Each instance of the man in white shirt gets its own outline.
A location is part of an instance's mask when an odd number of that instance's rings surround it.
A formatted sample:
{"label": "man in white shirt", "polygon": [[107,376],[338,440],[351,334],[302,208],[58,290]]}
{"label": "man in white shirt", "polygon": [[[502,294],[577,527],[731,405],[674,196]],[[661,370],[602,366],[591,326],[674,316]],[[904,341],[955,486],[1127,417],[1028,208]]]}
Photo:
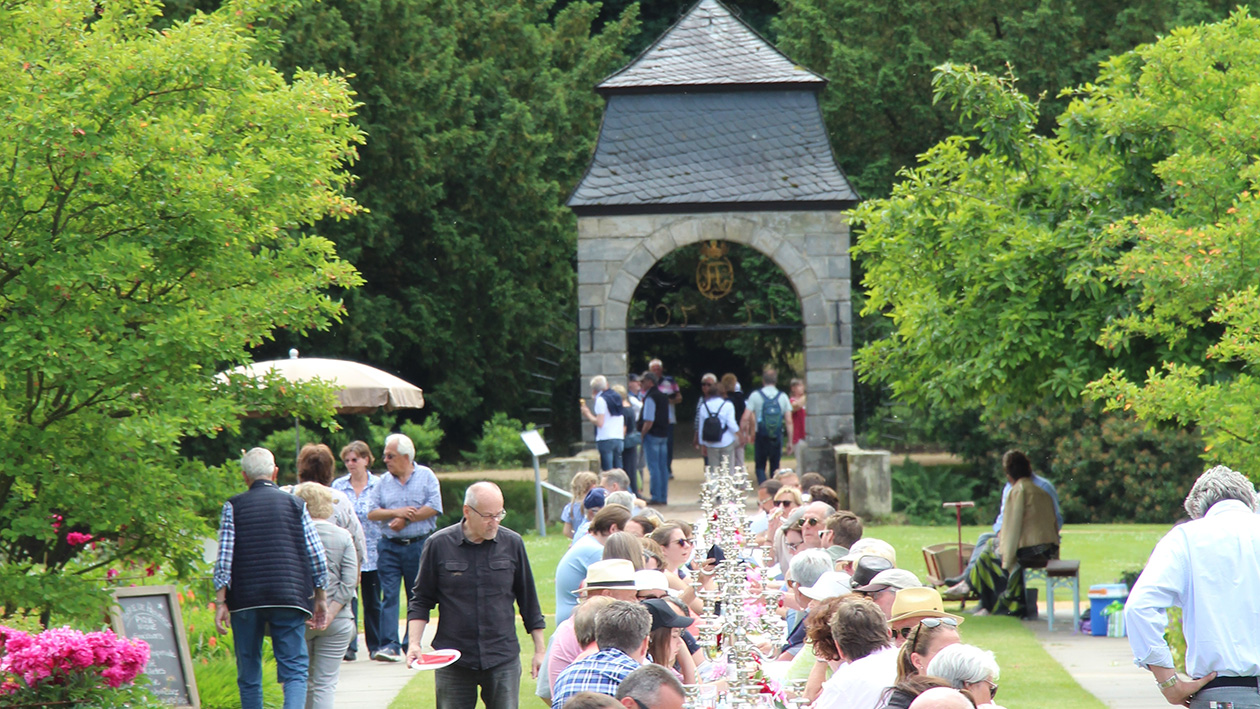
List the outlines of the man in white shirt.
{"label": "man in white shirt", "polygon": [[622,454],[624,446],[625,422],[620,395],[610,390],[606,377],[598,374],[590,382],[594,406],[589,408],[584,398],[580,404],[582,416],[596,426],[596,446],[599,452],[601,471],[622,468]]}
{"label": "man in white shirt", "polygon": [[[706,459],[706,465],[711,468],[718,468],[725,456],[733,467],[736,446],[739,445],[739,425],[735,418],[734,404],[724,399],[722,386],[714,374],[709,373],[702,376],[701,384],[704,397],[697,407],[695,422],[695,442],[699,447]],[[714,434],[720,426],[720,435],[711,439],[706,436],[706,429],[711,429]]]}
{"label": "man in white shirt", "polygon": [[885,615],[876,604],[868,599],[856,596],[847,596],[832,616],[831,625],[833,639],[844,662],[825,683],[811,709],[878,709],[885,689],[894,685],[897,679],[897,650],[892,643]]}
{"label": "man in white shirt", "polygon": [[[1188,704],[1192,709],[1214,707],[1259,708],[1260,644],[1255,631],[1260,609],[1260,518],[1255,513],[1255,489],[1245,476],[1224,466],[1216,466],[1204,473],[1194,484],[1183,505],[1193,521],[1176,526],[1158,543],[1128,599],[1125,610],[1126,628],[1136,664],[1151,670],[1164,699],[1174,705]],[[1186,669],[1192,679],[1178,678],[1164,634],[1167,623],[1166,608],[1180,607],[1186,641]]]}

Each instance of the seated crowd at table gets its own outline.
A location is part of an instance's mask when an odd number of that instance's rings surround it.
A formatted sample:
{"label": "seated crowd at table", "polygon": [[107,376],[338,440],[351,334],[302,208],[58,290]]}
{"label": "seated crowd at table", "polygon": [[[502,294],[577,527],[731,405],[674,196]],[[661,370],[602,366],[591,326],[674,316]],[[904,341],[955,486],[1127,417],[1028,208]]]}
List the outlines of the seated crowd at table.
{"label": "seated crowd at table", "polygon": [[[749,525],[764,553],[764,582],[782,586],[780,614],[786,621],[784,636],[758,638],[767,686],[817,709],[873,709],[910,707],[918,697],[938,687],[917,706],[952,706],[995,707],[1000,670],[993,652],[962,642],[963,617],[945,611],[938,578],[926,584],[913,573],[897,566],[897,550],[884,540],[864,536],[862,519],[850,511],[837,509],[838,495],[815,474],[800,476],[785,468],[757,487],[757,509]],[[566,531],[574,540],[556,569],[557,626],[552,634],[537,685],[537,696],[555,709],[626,707],[633,709],[681,709],[688,691],[704,696],[724,689],[725,664],[708,656],[698,642],[697,620],[705,608],[695,589],[712,589],[714,562],[721,550],[695,550],[691,524],[681,519],[666,519],[625,491],[620,470],[574,480],[575,503],[566,512]],[[982,614],[1022,606],[998,603],[1007,585],[1023,590],[1012,566],[986,560],[981,561],[991,602],[975,608]],[[993,536],[989,556],[1003,551],[1001,534]],[[626,684],[651,687],[647,694],[627,694]]]}

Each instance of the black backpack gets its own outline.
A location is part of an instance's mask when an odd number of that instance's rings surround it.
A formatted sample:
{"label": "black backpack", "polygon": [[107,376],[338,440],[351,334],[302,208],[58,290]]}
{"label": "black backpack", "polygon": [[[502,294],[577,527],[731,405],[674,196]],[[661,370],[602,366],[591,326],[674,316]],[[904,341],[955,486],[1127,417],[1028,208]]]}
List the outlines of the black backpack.
{"label": "black backpack", "polygon": [[608,410],[608,416],[618,416],[622,415],[623,404],[620,395],[615,391],[610,388],[600,392],[599,396],[605,400]]}
{"label": "black backpack", "polygon": [[718,412],[711,411],[706,403],[701,403],[707,415],[702,421],[701,434],[701,442],[708,444],[715,444],[720,442],[727,428],[722,422],[718,415],[723,404],[719,404]]}

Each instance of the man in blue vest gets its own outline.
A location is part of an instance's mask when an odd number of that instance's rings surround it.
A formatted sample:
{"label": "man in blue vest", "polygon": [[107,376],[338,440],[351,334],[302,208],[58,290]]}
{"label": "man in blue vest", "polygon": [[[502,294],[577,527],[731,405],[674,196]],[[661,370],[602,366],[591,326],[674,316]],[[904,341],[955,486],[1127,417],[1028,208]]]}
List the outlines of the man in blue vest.
{"label": "man in blue vest", "polygon": [[308,654],[305,636],[308,618],[318,630],[327,626],[325,591],[327,569],[324,547],[302,500],[279,489],[274,482],[278,471],[273,454],[264,448],[253,448],[242,457],[243,480],[249,489],[226,502],[221,515],[218,556],[214,574],[216,593],[215,623],[219,633],[227,633],[229,623],[234,637],[239,692],[242,709],[263,709],[262,678],[262,640],[268,626],[277,667],[277,679],[284,689],[284,709],[304,709],[308,675]]}

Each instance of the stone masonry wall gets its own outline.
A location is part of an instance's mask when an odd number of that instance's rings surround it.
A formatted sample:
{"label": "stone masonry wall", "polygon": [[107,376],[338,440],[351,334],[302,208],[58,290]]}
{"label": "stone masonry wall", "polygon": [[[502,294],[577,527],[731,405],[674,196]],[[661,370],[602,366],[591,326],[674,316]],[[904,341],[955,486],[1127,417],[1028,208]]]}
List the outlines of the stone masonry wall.
{"label": "stone masonry wall", "polygon": [[[578,227],[579,351],[583,392],[590,378],[601,373],[615,381],[627,374],[627,318],[630,301],[641,279],[658,260],[679,247],[714,239],[750,246],[771,258],[787,275],[802,305],[808,401],[807,442],[810,447],[854,441],[849,238],[848,222],[840,211],[821,212],[733,212],[705,214],[579,217]],[[593,427],[583,425],[584,436],[593,440]]]}

